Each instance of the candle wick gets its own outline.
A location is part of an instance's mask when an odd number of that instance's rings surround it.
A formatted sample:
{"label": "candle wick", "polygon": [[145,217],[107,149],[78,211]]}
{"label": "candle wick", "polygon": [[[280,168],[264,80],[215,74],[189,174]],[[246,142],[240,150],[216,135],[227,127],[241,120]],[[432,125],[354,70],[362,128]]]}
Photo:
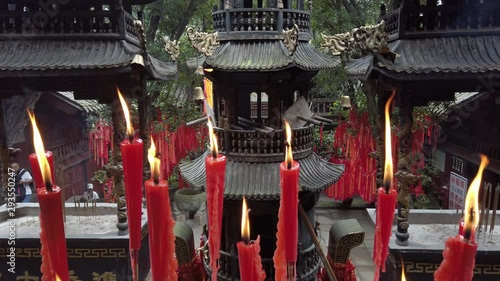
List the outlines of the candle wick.
{"label": "candle wick", "polygon": [[131,143],[133,143],[133,142],[134,137],[133,134],[129,134],[128,136],[130,144]]}
{"label": "candle wick", "polygon": [[154,184],[157,185],[159,184],[159,176],[157,175],[155,175],[153,179]]}
{"label": "candle wick", "polygon": [[215,160],[218,156],[218,153],[214,150],[212,150],[212,156]]}
{"label": "candle wick", "polygon": [[51,192],[53,191],[52,184],[53,183],[47,182],[45,184],[46,190],[47,192]]}
{"label": "candle wick", "polygon": [[384,186],[386,194],[389,194],[390,192],[390,182],[386,182],[385,184],[384,182]]}

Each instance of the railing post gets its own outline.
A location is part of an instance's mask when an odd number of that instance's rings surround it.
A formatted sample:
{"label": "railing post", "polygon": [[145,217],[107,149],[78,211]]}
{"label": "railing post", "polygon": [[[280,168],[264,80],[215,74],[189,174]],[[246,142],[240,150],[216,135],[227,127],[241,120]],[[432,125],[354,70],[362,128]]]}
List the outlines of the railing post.
{"label": "railing post", "polygon": [[278,14],[277,25],[277,29],[278,33],[284,32],[283,31],[283,9],[279,9]]}
{"label": "railing post", "polygon": [[231,32],[232,30],[232,23],[230,10],[226,9],[225,12],[225,32]]}
{"label": "railing post", "polygon": [[118,11],[119,14],[117,18],[117,31],[120,36],[121,39],[125,39],[126,37],[126,16],[124,11],[122,10]]}

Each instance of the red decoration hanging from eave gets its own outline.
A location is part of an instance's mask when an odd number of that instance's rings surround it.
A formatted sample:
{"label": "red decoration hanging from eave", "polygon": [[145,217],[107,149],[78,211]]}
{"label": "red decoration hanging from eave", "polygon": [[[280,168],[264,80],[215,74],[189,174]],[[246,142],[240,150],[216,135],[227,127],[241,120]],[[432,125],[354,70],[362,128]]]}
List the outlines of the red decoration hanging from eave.
{"label": "red decoration hanging from eave", "polygon": [[93,156],[93,160],[98,168],[100,168],[105,165],[109,163],[109,148],[114,149],[112,144],[113,140],[113,130],[112,126],[103,120],[98,120],[95,125],[95,129],[88,132],[89,145],[89,149]]}

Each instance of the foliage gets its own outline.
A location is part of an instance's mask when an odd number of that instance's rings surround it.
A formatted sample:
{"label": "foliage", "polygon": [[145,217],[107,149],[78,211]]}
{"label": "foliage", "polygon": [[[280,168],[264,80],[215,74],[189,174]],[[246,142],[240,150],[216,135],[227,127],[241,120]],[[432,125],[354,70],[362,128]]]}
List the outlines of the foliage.
{"label": "foliage", "polygon": [[335,154],[335,150],[333,145],[334,139],[334,130],[324,130],[323,133],[323,141],[321,145],[320,140],[320,136],[319,127],[315,125],[314,130],[314,137],[316,152],[318,155],[326,160],[330,160],[331,155]]}
{"label": "foliage", "polygon": [[101,184],[103,184],[108,180],[106,171],[102,170],[97,170],[94,174],[94,175],[91,179],[92,181],[96,181],[100,183]]}
{"label": "foliage", "polygon": [[162,120],[156,120],[154,124],[154,131],[161,131],[166,127],[163,125],[168,125],[169,131],[175,131],[183,124],[201,117],[201,109],[195,105],[195,103],[191,101],[185,101],[182,105],[178,105],[175,97],[167,91],[162,91],[159,97],[153,104],[154,107],[161,112]]}
{"label": "foliage", "polygon": [[95,113],[91,114],[88,115],[86,119],[86,125],[87,131],[93,131],[95,128],[96,123],[101,120],[109,124],[112,124],[112,110],[110,105],[103,105],[104,109]]}
{"label": "foliage", "polygon": [[416,209],[426,209],[429,205],[430,201],[427,195],[425,194],[421,194],[419,195],[412,195],[412,197],[414,197],[412,201],[413,203],[413,207]]}

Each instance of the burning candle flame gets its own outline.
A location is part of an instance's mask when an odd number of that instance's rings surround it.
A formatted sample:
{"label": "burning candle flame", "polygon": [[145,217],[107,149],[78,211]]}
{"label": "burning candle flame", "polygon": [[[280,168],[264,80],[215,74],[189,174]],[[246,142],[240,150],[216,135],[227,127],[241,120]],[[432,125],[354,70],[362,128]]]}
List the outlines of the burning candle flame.
{"label": "burning candle flame", "polygon": [[150,164],[151,172],[151,176],[154,181],[155,185],[159,183],[160,173],[160,164],[161,162],[156,153],[156,149],[153,138],[151,136],[151,145],[149,149],[148,150],[148,160]]}
{"label": "burning candle flame", "polygon": [[37,126],[34,114],[30,111],[28,111],[29,118],[30,118],[33,130],[33,140],[35,151],[38,161],[42,175],[43,181],[45,184],[47,190],[52,190],[52,182],[50,166],[47,159],[41,135]]}
{"label": "burning candle flame", "polygon": [[391,137],[390,111],[390,107],[395,96],[396,92],[394,89],[392,94],[387,101],[385,107],[385,157],[384,176],[383,181],[386,191],[389,192],[393,178],[393,171],[392,146],[391,142],[392,136]]}
{"label": "burning candle flame", "polygon": [[117,91],[120,102],[124,113],[126,122],[127,132],[129,139],[133,139],[134,134],[134,130],[131,124],[130,113],[127,104],[120,91],[117,85]]}
{"label": "burning candle flame", "polygon": [[293,162],[292,143],[292,136],[291,129],[287,121],[286,123],[285,121],[286,144],[285,149],[285,160],[288,169],[292,169],[291,168]]}
{"label": "burning candle flame", "polygon": [[61,281],[61,280],[57,274],[56,274],[55,278],[56,276],[56,281]]}
{"label": "burning candle flame", "polygon": [[217,138],[214,132],[213,126],[209,118],[207,125],[208,123],[209,132],[210,148],[213,158],[217,158],[218,156],[218,149]]}
{"label": "burning candle flame", "polygon": [[241,235],[244,242],[247,243],[250,241],[250,226],[249,222],[248,213],[249,211],[247,207],[246,199],[247,198],[243,197],[242,211],[241,230]]}
{"label": "burning candle flame", "polygon": [[465,204],[464,217],[465,226],[464,235],[465,239],[470,239],[471,233],[472,235],[472,230],[476,228],[479,220],[479,207],[478,198],[480,186],[482,179],[482,175],[486,166],[488,165],[489,161],[486,156],[481,154],[481,162],[476,176],[472,182],[467,193]]}
{"label": "burning candle flame", "polygon": [[402,263],[402,270],[401,277],[401,281],[406,281],[405,272],[404,263]]}

